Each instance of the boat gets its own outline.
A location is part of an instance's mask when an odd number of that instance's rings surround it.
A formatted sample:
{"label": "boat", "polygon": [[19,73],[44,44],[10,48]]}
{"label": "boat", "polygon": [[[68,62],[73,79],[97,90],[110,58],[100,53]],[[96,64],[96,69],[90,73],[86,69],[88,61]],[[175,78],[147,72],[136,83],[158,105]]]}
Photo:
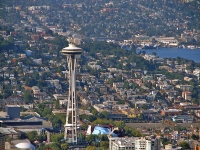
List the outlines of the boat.
{"label": "boat", "polygon": [[143,49],[158,49],[158,46],[154,45],[145,45],[145,46],[141,48]]}

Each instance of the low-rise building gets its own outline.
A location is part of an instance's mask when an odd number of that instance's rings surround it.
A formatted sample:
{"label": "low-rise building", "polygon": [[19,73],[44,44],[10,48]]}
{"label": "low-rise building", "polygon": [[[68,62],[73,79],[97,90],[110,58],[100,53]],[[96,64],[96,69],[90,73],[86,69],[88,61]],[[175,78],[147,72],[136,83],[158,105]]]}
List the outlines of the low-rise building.
{"label": "low-rise building", "polygon": [[165,109],[161,111],[161,114],[164,115],[171,115],[169,116],[176,115],[180,115],[182,112],[182,110],[176,109]]}
{"label": "low-rise building", "polygon": [[124,114],[129,118],[136,118],[140,113],[140,112],[134,109],[124,109],[126,110],[121,110],[123,114]]}
{"label": "low-rise building", "polygon": [[188,115],[177,115],[173,117],[172,116],[172,120],[175,122],[179,122],[186,123],[184,122],[192,123],[193,122],[193,118],[192,118]]}
{"label": "low-rise building", "polygon": [[124,84],[124,82],[117,82],[113,83],[113,88],[116,90],[120,88],[123,88]]}
{"label": "low-rise building", "polygon": [[158,42],[168,46],[173,46],[174,47],[178,46],[178,41],[173,37],[157,37],[159,38],[155,38]]}
{"label": "low-rise building", "polygon": [[184,91],[183,93],[182,91],[182,96],[185,100],[189,100],[189,102],[192,98],[192,93],[190,92]]}

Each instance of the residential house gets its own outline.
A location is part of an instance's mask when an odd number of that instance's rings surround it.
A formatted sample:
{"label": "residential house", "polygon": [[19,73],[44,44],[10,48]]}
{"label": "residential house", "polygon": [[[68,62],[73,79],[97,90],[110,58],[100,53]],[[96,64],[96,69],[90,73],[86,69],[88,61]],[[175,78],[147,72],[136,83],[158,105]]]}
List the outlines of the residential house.
{"label": "residential house", "polygon": [[192,97],[192,93],[187,91],[183,91],[182,93],[182,97],[186,100],[187,100],[191,101]]}
{"label": "residential house", "polygon": [[113,88],[116,90],[120,88],[123,88],[124,84],[124,82],[114,82],[113,84]]}
{"label": "residential house", "polygon": [[167,115],[171,116],[178,115],[182,114],[182,110],[178,109],[165,109],[161,111],[161,115]]}
{"label": "residential house", "polygon": [[193,86],[191,85],[177,85],[176,87],[184,91],[190,91],[190,93],[193,89]]}
{"label": "residential house", "polygon": [[134,109],[124,109],[120,111],[127,116],[129,118],[136,118],[140,113],[138,110]]}

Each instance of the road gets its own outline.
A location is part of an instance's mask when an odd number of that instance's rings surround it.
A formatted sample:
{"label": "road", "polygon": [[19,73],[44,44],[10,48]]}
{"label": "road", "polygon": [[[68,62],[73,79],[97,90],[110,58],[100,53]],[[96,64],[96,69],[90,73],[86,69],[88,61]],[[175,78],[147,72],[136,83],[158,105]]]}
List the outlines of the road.
{"label": "road", "polygon": [[[168,125],[161,123],[126,123],[126,125],[131,127],[138,128],[161,128],[169,126]],[[194,129],[196,127],[200,127],[200,123],[177,123],[178,127],[180,125],[182,127],[191,128],[191,125],[193,125]]]}

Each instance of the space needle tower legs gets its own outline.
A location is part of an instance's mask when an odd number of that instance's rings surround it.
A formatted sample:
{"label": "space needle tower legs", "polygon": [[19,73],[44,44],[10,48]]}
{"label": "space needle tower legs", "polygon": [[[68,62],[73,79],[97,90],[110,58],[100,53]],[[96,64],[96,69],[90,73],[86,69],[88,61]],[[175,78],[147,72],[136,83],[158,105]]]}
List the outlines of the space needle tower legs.
{"label": "space needle tower legs", "polygon": [[77,58],[79,57],[83,50],[81,48],[77,47],[73,44],[69,44],[69,46],[62,49],[61,53],[67,56],[67,60],[69,72],[69,91],[67,108],[66,121],[65,127],[64,138],[67,142],[67,143],[78,144],[81,140],[81,134],[80,129],[81,125],[79,121],[78,107],[78,103],[76,99],[76,72]]}

